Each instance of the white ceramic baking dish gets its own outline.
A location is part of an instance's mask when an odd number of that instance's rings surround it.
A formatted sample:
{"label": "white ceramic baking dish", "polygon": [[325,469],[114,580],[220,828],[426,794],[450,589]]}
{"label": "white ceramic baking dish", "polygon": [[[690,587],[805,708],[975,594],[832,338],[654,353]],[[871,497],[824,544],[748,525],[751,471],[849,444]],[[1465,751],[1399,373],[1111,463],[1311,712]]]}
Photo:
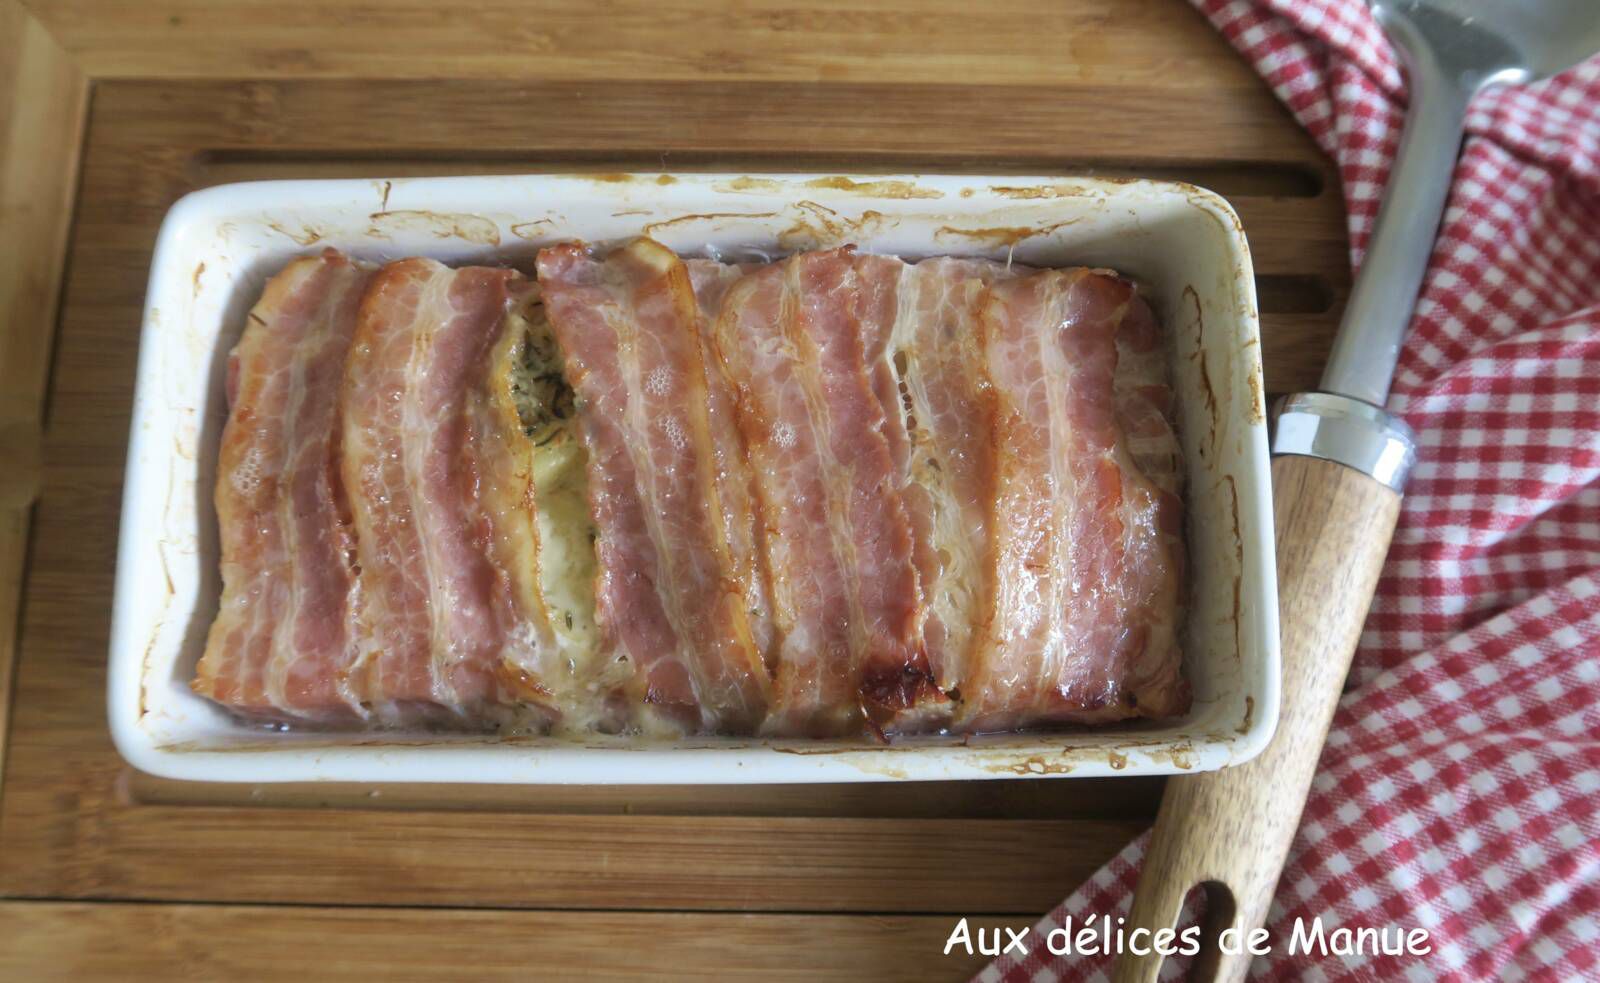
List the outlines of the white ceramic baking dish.
{"label": "white ceramic baking dish", "polygon": [[[1039,178],[672,175],[641,174],[271,182],[216,187],[187,196],[171,208],[158,237],[144,318],[121,529],[109,671],[109,717],[116,746],[132,765],[163,777],[217,781],[428,781],[522,783],[744,783],[1156,774],[1214,769],[1249,759],[1267,743],[1278,716],[1278,634],[1269,473],[1253,276],[1246,241],[1234,211],[1218,196],[1184,184]],[[900,739],[893,744],[704,739],[646,746],[598,738],[580,744],[529,737],[272,732],[239,723],[187,688],[219,596],[217,535],[212,504],[225,358],[266,278],[294,256],[331,246],[371,262],[420,254],[453,263],[513,264],[527,270],[538,247],[572,237],[603,245],[644,232],[682,253],[747,258],[842,243],[909,258],[941,254],[981,255],[1041,266],[1083,264],[1112,267],[1135,277],[1174,337],[1172,364],[1186,458],[1190,600],[1184,659],[1196,695],[1191,713],[1179,722],[997,737]]]}

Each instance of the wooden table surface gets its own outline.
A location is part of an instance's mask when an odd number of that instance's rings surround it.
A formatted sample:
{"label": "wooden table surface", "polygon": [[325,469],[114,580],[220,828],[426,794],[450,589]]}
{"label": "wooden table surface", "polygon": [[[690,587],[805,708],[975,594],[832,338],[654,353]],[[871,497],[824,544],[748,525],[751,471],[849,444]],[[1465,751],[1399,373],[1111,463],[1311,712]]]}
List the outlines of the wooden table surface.
{"label": "wooden table surface", "polygon": [[1028,924],[1150,823],[1161,783],[1142,779],[729,788],[210,786],[161,781],[129,770],[108,741],[103,690],[120,493],[141,307],[155,230],[172,201],[195,187],[258,178],[635,169],[825,170],[1149,175],[1187,179],[1225,193],[1241,212],[1258,268],[1267,387],[1279,393],[1315,382],[1349,283],[1342,208],[1332,168],[1257,79],[1181,0],[774,2],[419,2],[0,0],[0,657],[0,743],[0,979],[287,979],[596,978],[963,979],[983,961],[940,952],[959,915],[986,926]]}

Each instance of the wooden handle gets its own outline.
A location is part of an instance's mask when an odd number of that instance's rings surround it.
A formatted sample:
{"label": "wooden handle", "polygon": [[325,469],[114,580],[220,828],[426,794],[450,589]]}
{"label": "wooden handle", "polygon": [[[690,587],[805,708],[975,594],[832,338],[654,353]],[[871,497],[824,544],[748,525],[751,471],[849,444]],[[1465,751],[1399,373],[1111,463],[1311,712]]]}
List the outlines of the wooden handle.
{"label": "wooden handle", "polygon": [[[1125,930],[1172,928],[1188,891],[1205,884],[1207,901],[1203,948],[1192,969],[1191,980],[1242,980],[1252,957],[1246,952],[1225,956],[1216,945],[1220,931],[1233,927],[1243,938],[1262,924],[1299,821],[1309,787],[1394,530],[1401,495],[1369,477],[1343,465],[1308,457],[1281,457],[1272,464],[1283,662],[1281,717],[1274,738],[1262,755],[1249,763],[1214,773],[1174,777],[1167,785]],[[1120,983],[1155,983],[1164,959],[1158,955],[1140,957],[1125,953],[1118,960],[1113,978]]]}

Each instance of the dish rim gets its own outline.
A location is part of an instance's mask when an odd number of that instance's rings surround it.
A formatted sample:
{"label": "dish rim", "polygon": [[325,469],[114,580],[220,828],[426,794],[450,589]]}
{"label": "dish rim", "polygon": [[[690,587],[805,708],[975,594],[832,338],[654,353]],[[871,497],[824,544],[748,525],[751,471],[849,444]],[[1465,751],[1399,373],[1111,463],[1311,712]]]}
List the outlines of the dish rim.
{"label": "dish rim", "polygon": [[[1251,466],[1240,493],[1241,556],[1256,566],[1260,586],[1249,609],[1263,650],[1255,679],[1241,674],[1240,685],[1254,710],[1233,733],[1185,742],[1155,734],[1171,725],[1125,730],[1038,731],[994,737],[898,738],[892,745],[839,747],[825,742],[690,738],[670,745],[626,744],[599,737],[577,743],[538,738],[431,735],[422,740],[384,733],[274,735],[212,748],[159,742],[143,722],[148,649],[158,641],[130,635],[138,614],[131,584],[149,572],[137,563],[140,529],[129,517],[146,514],[150,484],[139,463],[151,435],[141,424],[161,345],[159,309],[172,290],[188,286],[188,260],[195,230],[271,200],[314,201],[368,192],[383,183],[386,209],[392,189],[454,191],[478,183],[491,198],[493,185],[511,182],[660,183],[665,176],[690,188],[744,180],[767,181],[791,190],[827,180],[866,187],[900,184],[952,190],[957,186],[1071,187],[1113,203],[1137,204],[1141,197],[1183,200],[1216,221],[1218,242],[1234,265],[1237,293],[1232,313],[1248,338],[1260,338],[1248,244],[1234,208],[1215,193],[1177,182],[1090,178],[957,175],[677,174],[543,174],[391,179],[325,179],[247,182],[215,186],[185,195],[168,210],[156,242],[144,315],[119,541],[107,692],[112,737],[117,749],[135,768],[164,777],[212,781],[357,781],[660,784],[764,783],[972,779],[1020,776],[1083,777],[1188,773],[1243,763],[1258,754],[1272,737],[1278,714],[1280,672],[1269,466],[1264,419],[1245,424]],[[1112,733],[1122,736],[1121,751],[1073,745],[1076,738]],[[887,202],[865,193],[856,203]],[[1258,344],[1253,369],[1260,376]]]}

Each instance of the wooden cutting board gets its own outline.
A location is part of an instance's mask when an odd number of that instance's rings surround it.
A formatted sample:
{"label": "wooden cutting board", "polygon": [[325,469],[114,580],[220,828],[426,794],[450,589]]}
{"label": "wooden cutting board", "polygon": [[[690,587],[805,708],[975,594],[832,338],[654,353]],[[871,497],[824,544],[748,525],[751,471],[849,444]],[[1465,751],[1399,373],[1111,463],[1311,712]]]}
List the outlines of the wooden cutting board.
{"label": "wooden cutting board", "polygon": [[1268,389],[1280,392],[1314,384],[1348,287],[1347,247],[1336,173],[1260,82],[1181,0],[878,3],[518,2],[343,4],[297,0],[117,4],[106,0],[0,0],[0,202],[0,709],[0,741],[0,978],[164,978],[181,969],[206,978],[439,979],[464,966],[477,978],[668,975],[840,979],[963,979],[984,961],[941,952],[958,916],[988,926],[1029,924],[1151,822],[1160,781],[1016,781],[716,789],[186,785],[135,774],[116,757],[105,728],[103,690],[120,493],[142,301],[155,232],[165,211],[183,192],[218,183],[267,178],[634,169],[922,171],[1136,175],[1187,179],[1228,195],[1242,215],[1257,266]]}

